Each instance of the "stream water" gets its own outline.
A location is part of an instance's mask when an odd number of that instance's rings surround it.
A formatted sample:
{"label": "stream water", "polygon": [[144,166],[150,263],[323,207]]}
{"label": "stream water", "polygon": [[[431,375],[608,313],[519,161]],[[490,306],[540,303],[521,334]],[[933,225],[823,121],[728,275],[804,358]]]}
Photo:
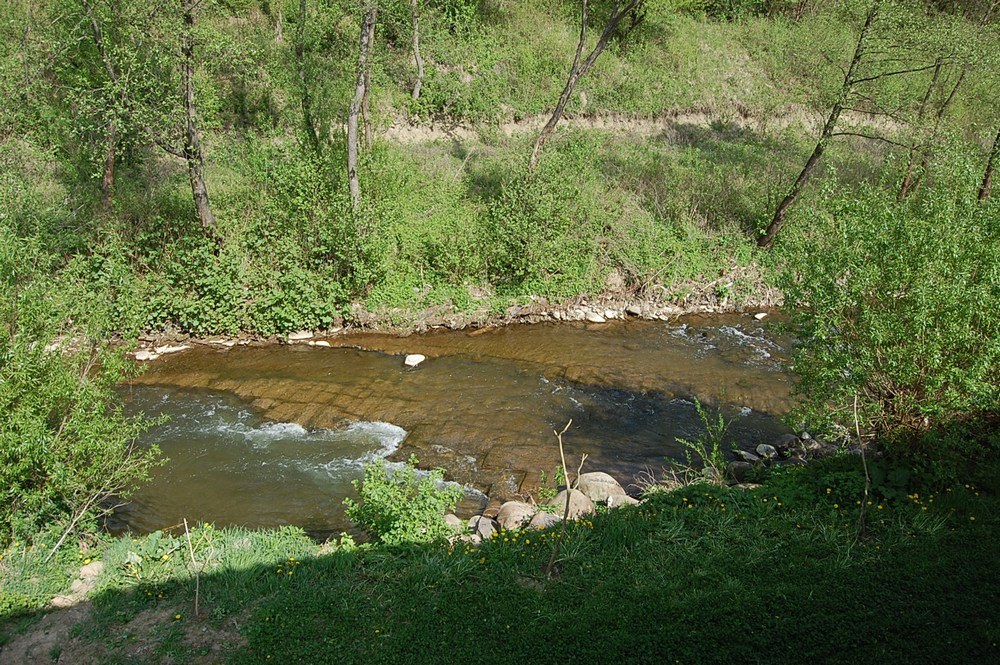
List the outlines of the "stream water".
{"label": "stream water", "polygon": [[[380,458],[398,462],[415,453],[424,467],[444,467],[447,478],[471,488],[467,511],[481,505],[485,495],[501,500],[538,489],[541,471],[551,475],[559,462],[554,430],[574,421],[564,438],[572,466],[586,453],[586,469],[610,472],[627,488],[646,472],[660,473],[666,458],[683,456],[676,437],[695,438],[701,429],[693,400],[719,407],[729,420],[732,442],[747,449],[788,432],[778,418],[790,408],[790,380],[783,368],[790,340],[749,316],[689,317],[673,323],[634,321],[599,324],[545,324],[476,331],[448,331],[405,337],[365,334],[332,337],[327,347],[302,344],[228,348],[200,347],[159,360],[125,391],[131,409],[169,418],[145,434],[144,445],[159,445],[170,462],[153,470],[152,479],[114,516],[117,525],[145,532],[173,526],[183,519],[258,527],[295,524],[320,537],[349,527],[342,505],[366,462]],[[405,353],[423,353],[428,359],[416,369],[403,367]]]}

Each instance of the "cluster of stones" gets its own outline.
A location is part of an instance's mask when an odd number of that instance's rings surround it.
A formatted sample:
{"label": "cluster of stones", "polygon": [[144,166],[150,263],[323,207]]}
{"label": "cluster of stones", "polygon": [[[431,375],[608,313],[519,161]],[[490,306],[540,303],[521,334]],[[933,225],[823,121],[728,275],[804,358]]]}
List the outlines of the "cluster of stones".
{"label": "cluster of stones", "polygon": [[501,530],[535,529],[540,530],[552,527],[562,522],[564,514],[568,520],[577,520],[594,514],[599,503],[614,509],[626,505],[638,505],[640,501],[628,495],[620,484],[609,474],[600,471],[580,474],[574,489],[564,489],[543,506],[519,501],[509,501],[464,521],[453,514],[446,515],[444,520],[456,530],[456,539],[474,544],[490,539]]}
{"label": "cluster of stones", "polygon": [[814,438],[806,431],[799,436],[792,434],[783,435],[771,444],[762,443],[757,446],[754,452],[740,450],[734,451],[737,459],[727,464],[727,477],[735,484],[743,483],[749,471],[756,466],[765,465],[786,466],[803,465],[809,460],[828,454],[836,449],[836,445],[826,443]]}

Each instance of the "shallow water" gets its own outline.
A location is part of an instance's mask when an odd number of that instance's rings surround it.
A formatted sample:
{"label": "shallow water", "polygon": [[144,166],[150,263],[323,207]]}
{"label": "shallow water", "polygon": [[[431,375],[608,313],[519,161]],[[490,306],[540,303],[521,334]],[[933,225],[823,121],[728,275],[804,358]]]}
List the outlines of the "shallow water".
{"label": "shallow water", "polygon": [[[750,317],[690,317],[677,323],[627,322],[519,326],[483,332],[440,332],[403,338],[371,334],[331,337],[332,348],[303,345],[221,349],[204,347],[161,359],[129,389],[133,408],[172,418],[145,436],[144,444],[158,444],[171,459],[117,516],[121,523],[143,531],[171,526],[183,519],[252,526],[299,525],[314,533],[333,533],[348,526],[341,504],[366,461],[382,457],[400,461],[415,453],[423,466],[443,466],[449,478],[501,500],[536,490],[542,470],[551,475],[559,461],[554,430],[574,420],[564,439],[571,467],[586,453],[586,470],[606,470],[628,487],[647,470],[659,473],[666,457],[682,456],[676,437],[694,438],[701,429],[693,399],[719,406],[732,423],[731,438],[745,449],[788,432],[777,418],[789,408],[790,379],[782,368],[789,341]],[[415,370],[403,367],[402,354],[420,352],[429,358]]]}

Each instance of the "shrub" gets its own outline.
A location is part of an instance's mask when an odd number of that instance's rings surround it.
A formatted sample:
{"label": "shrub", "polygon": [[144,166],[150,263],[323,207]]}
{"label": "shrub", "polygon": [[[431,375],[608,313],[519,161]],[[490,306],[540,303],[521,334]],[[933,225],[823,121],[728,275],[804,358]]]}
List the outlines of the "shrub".
{"label": "shrub", "polygon": [[445,512],[452,509],[463,495],[461,486],[442,484],[443,470],[424,472],[416,470],[417,460],[412,456],[407,464],[395,468],[380,460],[366,465],[363,482],[353,482],[360,495],[361,503],[346,498],[347,516],[357,524],[367,529],[382,542],[389,544],[430,542],[448,536],[452,531],[443,518]]}
{"label": "shrub", "polygon": [[[996,208],[976,204],[973,197],[951,185],[926,192],[920,200],[899,205],[892,194],[872,187],[834,198],[828,197],[826,212],[814,210],[806,215],[808,231],[792,244],[791,251],[807,260],[785,276],[786,303],[800,325],[801,346],[793,362],[803,403],[795,417],[834,429],[853,431],[855,398],[859,425],[867,432],[916,446],[928,432],[940,431],[951,423],[988,416],[1000,401],[997,368],[1000,364],[1000,325],[994,307],[1000,296],[1000,230]],[[954,435],[946,445],[959,447],[973,439]]]}
{"label": "shrub", "polygon": [[11,229],[0,227],[0,542],[37,531],[44,523],[75,520],[80,521],[99,513],[106,498],[123,493],[145,474],[157,455],[155,450],[138,451],[133,441],[144,425],[123,415],[112,388],[130,372],[121,350],[113,350],[106,339],[113,304],[73,279],[73,269],[51,274],[56,267],[37,240],[18,237]]}

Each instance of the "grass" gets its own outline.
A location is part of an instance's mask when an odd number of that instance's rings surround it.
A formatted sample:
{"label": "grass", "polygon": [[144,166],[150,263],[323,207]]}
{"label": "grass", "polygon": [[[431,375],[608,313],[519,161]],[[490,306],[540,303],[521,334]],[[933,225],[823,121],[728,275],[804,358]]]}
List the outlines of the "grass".
{"label": "grass", "polygon": [[[863,538],[858,536],[859,460],[845,457],[773,474],[760,489],[748,492],[698,484],[572,525],[553,579],[542,576],[555,533],[505,532],[480,547],[441,544],[402,547],[317,545],[295,529],[259,532],[198,526],[192,534],[196,560],[206,562],[200,578],[202,618],[193,617],[193,579],[181,551],[163,561],[165,537],[115,540],[102,546],[106,572],[92,597],[94,617],[77,629],[73,648],[125,663],[138,644],[173,662],[189,662],[207,654],[231,663],[498,662],[563,662],[569,652],[577,662],[899,662],[990,662],[1000,653],[995,600],[1000,589],[996,543],[1000,537],[996,467],[982,481],[935,490],[914,488],[890,501],[875,491]],[[141,579],[127,569],[128,551],[148,554]],[[24,627],[25,607],[20,614],[6,613],[4,634]],[[221,652],[190,638],[203,631],[228,646]]]}

